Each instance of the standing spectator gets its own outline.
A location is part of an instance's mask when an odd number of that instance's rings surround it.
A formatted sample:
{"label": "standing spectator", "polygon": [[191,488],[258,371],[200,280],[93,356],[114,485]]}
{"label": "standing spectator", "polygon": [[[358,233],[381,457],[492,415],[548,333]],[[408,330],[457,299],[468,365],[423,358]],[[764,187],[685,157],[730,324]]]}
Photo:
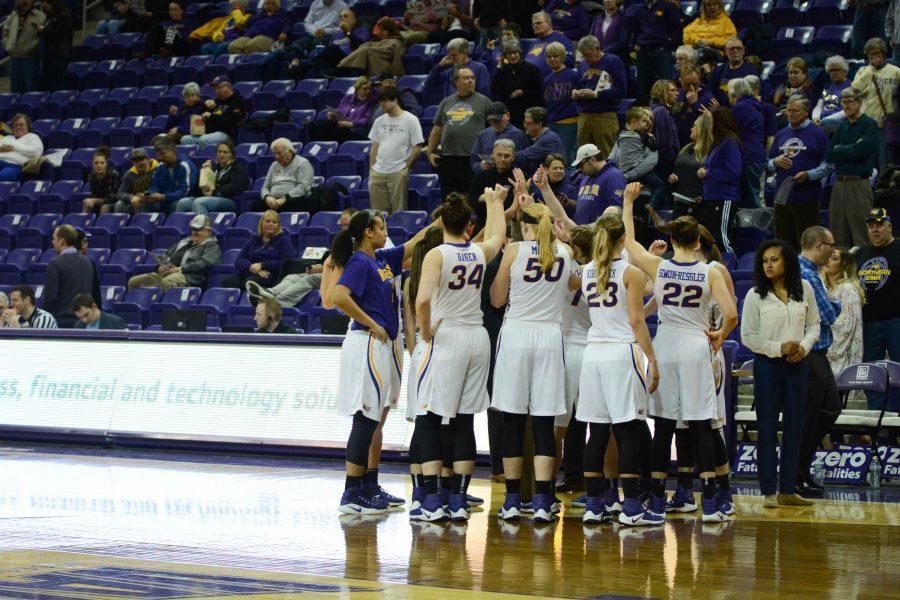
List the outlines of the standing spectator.
{"label": "standing spectator", "polygon": [[181,144],[197,144],[202,148],[208,145],[236,140],[239,126],[247,114],[247,102],[240,94],[236,94],[230,81],[224,77],[217,77],[211,84],[216,93],[216,100],[208,99],[203,103],[204,111],[200,113],[204,120],[206,133],[201,135],[186,135],[181,138]]}
{"label": "standing spectator", "polygon": [[69,328],[73,326],[76,320],[71,307],[73,299],[80,293],[92,294],[94,283],[94,269],[91,259],[79,253],[77,248],[78,234],[71,225],[61,225],[54,230],[52,237],[52,244],[58,255],[48,263],[46,283],[42,300],[42,307],[53,315],[60,327]]}
{"label": "standing spectator", "polygon": [[728,93],[734,119],[737,125],[743,147],[741,185],[741,207],[746,208],[757,208],[762,206],[760,198],[761,179],[766,169],[765,126],[762,105],[754,96],[749,84],[743,77],[728,81]]}
{"label": "standing spectator", "polygon": [[565,65],[566,51],[564,46],[556,41],[547,46],[545,52],[547,64],[552,71],[543,81],[543,97],[547,112],[548,127],[559,136],[565,149],[565,164],[571,163],[574,159],[578,144],[578,107],[572,96],[579,78],[577,71]]}
{"label": "standing spectator", "polygon": [[702,48],[710,48],[720,51],[724,50],[727,42],[738,35],[734,24],[725,12],[722,0],[703,0],[699,17],[684,28],[683,43]]}
{"label": "standing spectator", "polygon": [[[483,190],[487,188],[493,189],[498,184],[503,187],[510,189],[509,180],[513,178],[513,164],[516,148],[514,142],[508,139],[498,139],[494,143],[491,159],[491,164],[488,169],[476,172],[468,191],[469,202],[477,216],[477,229],[481,229],[485,226],[487,215],[487,208]],[[514,202],[513,194],[508,194],[505,200],[504,208],[508,209]]]}
{"label": "standing spectator", "polygon": [[154,272],[135,276],[128,280],[128,290],[140,287],[160,287],[164,291],[176,287],[205,287],[208,274],[212,266],[220,261],[221,251],[218,242],[212,231],[209,215],[196,215],[190,222],[190,235],[172,245],[164,254],[157,257],[159,264]]}
{"label": "standing spectator", "polygon": [[146,211],[151,212],[168,212],[176,202],[190,195],[196,183],[193,164],[179,156],[175,145],[169,138],[158,138],[155,145],[161,164],[155,169],[151,183],[146,192],[140,195],[140,211],[131,203],[136,212]]}
{"label": "standing spectator", "polygon": [[291,29],[291,22],[287,14],[281,9],[279,0],[264,0],[263,9],[249,18],[242,36],[230,41],[228,48],[228,54],[250,54],[271,51],[273,44],[277,41],[284,43]]}
{"label": "standing spectator", "polygon": [[536,12],[532,17],[532,27],[535,35],[535,39],[525,60],[534,65],[540,70],[543,77],[547,77],[550,73],[550,67],[546,64],[545,54],[547,46],[555,41],[562,44],[568,53],[574,54],[574,46],[572,41],[563,33],[553,29],[550,16],[545,12]]}
{"label": "standing spectator", "polygon": [[511,10],[510,0],[491,0],[488,2],[480,2],[472,5],[473,15],[475,19],[473,24],[478,31],[477,42],[477,49],[485,49],[487,42],[500,36],[503,27],[509,18]]}
{"label": "standing spectator", "polygon": [[852,34],[851,40],[853,57],[868,55],[864,48],[871,39],[877,38],[885,42],[885,37],[893,37],[886,35],[886,26],[888,18],[888,8],[889,0],[854,0],[853,4],[854,8]]}
{"label": "standing spectator", "polygon": [[309,136],[311,140],[324,141],[331,140],[341,142],[352,140],[366,139],[372,122],[372,114],[377,103],[377,98],[372,92],[372,82],[365,76],[359,76],[354,83],[354,88],[342,98],[336,110],[329,110],[325,119],[312,122],[309,126]]}
{"label": "standing spectator", "polygon": [[666,0],[645,0],[639,4],[631,5],[626,12],[626,23],[633,36],[634,49],[637,55],[636,61],[637,75],[637,99],[648,99],[651,88],[656,80],[670,78],[672,66],[672,52],[681,44],[682,34],[681,15],[678,6]]}
{"label": "standing spectator", "polygon": [[[883,208],[873,208],[866,217],[868,238],[872,244],[861,248],[856,254],[859,281],[865,290],[866,300],[863,310],[863,361],[867,362],[885,359],[886,354],[893,362],[900,359],[900,274],[900,241],[893,237],[891,218]],[[884,407],[885,398],[883,394],[868,393],[868,409],[879,410]]]}
{"label": "standing spectator", "polygon": [[625,23],[624,13],[621,8],[623,0],[603,0],[604,12],[596,17],[590,35],[597,37],[604,52],[614,54],[620,57],[626,57],[628,53],[628,46],[629,32]]}
{"label": "standing spectator", "polygon": [[[808,506],[813,503],[796,494],[796,481],[805,400],[809,375],[807,356],[819,334],[819,317],[812,287],[801,278],[797,253],[781,239],[764,241],[756,250],[754,264],[754,288],[748,292],[743,305],[741,323],[741,341],[756,355],[753,362],[754,380],[754,396],[758,425],[758,440],[757,449],[760,485],[766,508],[788,505]],[[782,440],[779,475],[776,454],[779,413],[782,412]]]}
{"label": "standing spectator", "polygon": [[113,210],[117,195],[121,186],[121,178],[118,172],[109,162],[109,148],[104,146],[98,149],[92,157],[92,170],[89,178],[90,196],[83,201],[82,212],[95,214],[109,212]]}
{"label": "standing spectator", "polygon": [[94,299],[90,294],[82,293],[75,296],[72,302],[71,309],[76,320],[73,326],[75,329],[96,330],[123,330],[127,329],[125,321],[117,315],[101,311]]}
{"label": "standing spectator", "polygon": [[246,192],[250,185],[250,181],[246,165],[236,160],[234,144],[230,141],[224,141],[217,144],[215,165],[208,159],[203,165],[203,169],[210,170],[214,175],[212,181],[204,180],[199,182],[201,196],[196,198],[190,197],[181,199],[176,206],[176,212],[193,212],[203,215],[213,212],[236,212],[239,198]]}
{"label": "standing spectator", "polygon": [[900,81],[900,67],[887,63],[887,45],[881,38],[874,38],[865,43],[865,54],[869,64],[859,70],[853,80],[853,87],[859,91],[862,98],[862,112],[867,116],[875,120],[878,127],[878,168],[884,163],[885,150],[883,133],[886,115],[893,113],[895,109],[894,100],[896,90]]}
{"label": "standing spectator", "polygon": [[695,122],[700,116],[705,108],[712,106],[714,97],[710,89],[702,85],[700,70],[695,66],[687,66],[682,70],[680,78],[680,87],[678,91],[678,98],[672,110],[672,114],[676,124],[679,142],[682,146],[688,144],[691,138],[690,134]]}
{"label": "standing spectator", "polygon": [[826,133],[831,134],[845,117],[841,107],[841,93],[845,88],[850,87],[851,83],[848,78],[849,64],[842,56],[835,55],[828,58],[825,64],[825,68],[831,81],[823,87],[819,98],[812,112],[812,118],[816,125],[821,126]]}
{"label": "standing spectator", "polygon": [[[438,171],[443,199],[451,192],[455,191],[467,193],[473,174],[469,166],[470,155],[476,139],[483,129],[491,103],[490,99],[475,91],[475,76],[471,69],[465,67],[455,70],[456,93],[443,99],[439,105],[427,146],[427,157],[432,166]],[[437,153],[439,144],[441,154]]]}
{"label": "standing spectator", "polygon": [[503,102],[509,107],[511,123],[518,127],[522,127],[525,110],[530,107],[543,105],[543,78],[538,68],[532,64],[522,60],[522,51],[518,40],[510,40],[503,43],[503,57],[502,64],[491,85],[491,97],[495,100]]}
{"label": "standing spectator", "polygon": [[519,40],[521,36],[521,27],[516,23],[507,23],[501,27],[500,34],[500,38],[495,40],[489,40],[486,45],[486,50],[482,55],[481,59],[487,68],[492,77],[496,74],[502,61],[502,44],[507,41],[512,40]]}
{"label": "standing spectator", "polygon": [[[399,88],[398,85],[397,77],[390,73],[381,73],[376,79],[374,83],[378,86],[377,91],[383,91],[387,89],[393,89],[398,91],[398,100],[400,108],[418,118],[422,116],[422,108],[415,92],[408,87]],[[373,121],[379,117],[384,113],[379,102],[373,113]]]}
{"label": "standing spectator", "polygon": [[[102,20],[98,22],[96,30],[96,35],[104,35],[115,36],[121,31],[128,21],[129,18],[136,19],[140,15],[146,13],[144,0],[124,0],[120,2],[114,2],[111,11],[109,20]],[[232,2],[238,2],[246,0],[232,0]]]}
{"label": "standing spectator", "polygon": [[32,123],[31,118],[24,114],[20,113],[13,116],[8,127],[0,122],[0,128],[8,134],[0,139],[0,181],[19,181],[22,169],[26,162],[40,157],[43,153],[44,148],[43,143],[39,136],[31,131]]}
{"label": "standing spectator", "polygon": [[515,152],[515,163],[525,171],[531,173],[544,162],[547,157],[552,154],[562,154],[566,151],[559,136],[547,127],[547,111],[541,106],[527,108],[524,114],[524,123],[525,131],[531,144]]}
{"label": "standing spectator", "polygon": [[[673,81],[669,80],[658,80],[651,89],[652,133],[655,138],[658,150],[658,161],[654,173],[664,181],[672,171],[673,166],[681,146],[678,135],[677,125],[671,112],[678,99],[678,91]],[[664,185],[654,205],[660,206],[666,190]]]}
{"label": "standing spectator", "polygon": [[[568,163],[562,154],[549,154],[543,164],[547,174],[547,181],[554,194],[569,216],[573,215],[577,204],[578,189],[571,181],[568,176],[566,167]],[[543,196],[541,191],[536,185],[532,184],[532,193],[536,201],[543,202]]]}
{"label": "standing spectator", "polygon": [[51,313],[35,307],[35,292],[30,286],[23,284],[14,287],[10,292],[10,301],[11,307],[2,311],[2,327],[9,328],[54,329],[58,328],[57,322]]}
{"label": "standing spectator", "polygon": [[733,220],[732,206],[740,201],[740,185],[742,158],[742,150],[739,131],[730,110],[724,107],[719,107],[711,112],[712,124],[712,146],[702,168],[698,171],[698,175],[703,181],[703,200],[699,208],[698,221],[710,231],[716,239],[716,243],[727,252],[734,252],[729,239]]}
{"label": "standing spectator", "polygon": [[491,91],[491,77],[486,67],[481,63],[471,60],[469,56],[469,41],[463,38],[457,38],[452,40],[447,44],[448,54],[435,64],[426,79],[425,88],[444,98],[455,93],[455,72],[461,68],[468,68],[474,74],[476,83],[476,92],[490,97]]}
{"label": "standing spectator", "polygon": [[272,287],[281,279],[281,271],[285,261],[297,259],[297,252],[292,243],[288,234],[283,231],[278,213],[273,210],[266,210],[259,221],[257,235],[250,238],[241,250],[235,262],[237,274],[223,280],[223,287],[244,289],[250,280],[264,288]]}
{"label": "standing spectator", "polygon": [[40,68],[39,59],[40,28],[46,20],[46,15],[39,9],[34,7],[34,0],[17,0],[13,10],[3,23],[2,32],[3,48],[10,57],[10,92],[20,94],[38,89]]}
{"label": "standing spectator", "polygon": [[625,117],[626,125],[625,130],[620,132],[616,142],[609,156],[609,160],[613,161],[625,177],[627,182],[641,181],[654,187],[654,197],[658,196],[658,191],[662,186],[661,181],[649,181],[658,161],[658,154],[655,141],[651,137],[649,133],[652,127],[650,111],[644,107],[633,106],[628,109]]}
{"label": "standing spectator", "polygon": [[759,75],[757,68],[750,63],[744,60],[745,52],[745,47],[740,38],[734,37],[725,44],[726,61],[714,68],[709,76],[709,86],[717,101],[723,105],[728,106],[727,85],[731,79],[744,77],[748,75]]}
{"label": "standing spectator", "polygon": [[190,52],[190,33],[197,28],[196,22],[185,16],[184,7],[178,2],[171,2],[168,6],[169,19],[152,27],[147,35],[146,49],[149,54],[166,58],[173,56],[188,56]]}
{"label": "standing spectator", "polygon": [[863,323],[862,312],[865,301],[866,293],[858,277],[855,257],[844,248],[835,248],[827,263],[819,270],[830,298],[838,302],[842,308],[840,314],[831,327],[833,340],[827,354],[833,373],[839,376],[843,369],[852,364],[863,362]]}
{"label": "standing spectator", "polygon": [[[682,148],[675,160],[672,171],[667,180],[672,192],[691,199],[702,198],[702,181],[697,174],[703,165],[712,145],[711,119],[703,118],[695,121],[691,131],[690,142]],[[675,203],[674,217],[680,217],[687,213],[685,204]]]}
{"label": "standing spectator", "polygon": [[812,346],[807,358],[809,373],[798,467],[798,490],[801,495],[822,496],[825,490],[811,478],[810,468],[815,452],[840,415],[842,406],[839,398],[835,380],[827,354],[833,340],[831,328],[842,311],[841,303],[830,298],[818,270],[827,263],[834,249],[834,240],[830,231],[816,224],[803,232],[801,239],[801,252],[799,259],[801,276],[812,288],[820,319],[820,327],[818,339]]}
{"label": "standing spectator", "polygon": [[[571,165],[578,169],[584,177],[580,180],[579,185],[577,203],[573,220],[576,224],[583,225],[593,223],[606,208],[613,205],[622,206],[624,191],[626,184],[625,176],[614,165],[603,158],[606,154],[593,144],[587,144],[580,147],[576,155],[576,161]],[[546,192],[542,189],[542,194]]]}
{"label": "standing spectator", "polygon": [[201,115],[207,109],[203,103],[199,85],[193,81],[184,85],[182,95],[185,104],[180,108],[174,105],[169,107],[169,113],[165,126],[166,136],[176,144],[180,143],[183,137],[189,136],[191,127],[191,119],[195,116]]}
{"label": "standing spectator", "polygon": [[252,206],[252,210],[260,212],[270,209],[277,211],[309,211],[309,200],[314,184],[314,170],[308,160],[296,154],[293,144],[287,138],[278,138],[272,142],[270,147],[275,159],[268,169],[260,197]]}
{"label": "standing spectator", "polygon": [[342,12],[349,9],[347,5],[343,0],[314,0],[311,5],[307,14],[303,21],[305,35],[293,43],[308,52],[318,45],[324,45],[339,31]]}
{"label": "standing spectator", "polygon": [[73,36],[73,19],[70,10],[61,0],[50,0],[43,3],[43,9],[46,14],[46,22],[37,28],[41,37],[40,50],[42,86],[43,90],[53,92],[64,88],[66,83],[66,73],[72,48]]}
{"label": "standing spectator", "polygon": [[578,66],[579,79],[571,97],[577,102],[579,111],[578,122],[578,145],[594,144],[603,152],[604,156],[608,155],[614,143],[619,130],[617,113],[627,88],[627,77],[624,65],[617,56],[604,53],[600,48],[598,39],[590,35],[579,40],[578,49],[584,59]]}
{"label": "standing spectator", "polygon": [[368,185],[372,208],[390,214],[394,212],[406,210],[409,178],[409,172],[421,152],[424,140],[420,122],[415,116],[401,108],[399,94],[396,87],[389,87],[379,92],[379,101],[383,114],[374,121],[368,138],[373,142],[370,152],[369,160],[370,168]]}
{"label": "standing spectator", "polygon": [[762,84],[760,78],[756,75],[748,75],[743,78],[749,83],[755,99],[760,102],[763,116],[766,149],[768,150],[771,146],[775,135],[779,129],[777,125],[777,115],[776,108],[771,103],[762,101],[761,90]]}
{"label": "standing spectator", "polygon": [[591,22],[587,11],[579,0],[550,0],[546,6],[546,10],[550,15],[553,28],[561,32],[575,43],[582,37],[588,34]]}
{"label": "standing spectator", "polygon": [[159,164],[155,159],[151,159],[143,147],[133,149],[131,156],[132,166],[123,176],[116,198],[114,213],[130,213],[135,214],[141,211],[143,200],[143,195],[149,188],[152,182],[154,172]]}
{"label": "standing spectator", "polygon": [[488,127],[481,131],[475,141],[470,154],[470,165],[475,174],[482,170],[488,170],[491,165],[489,159],[497,139],[508,139],[514,142],[516,148],[523,148],[528,146],[530,142],[525,132],[510,124],[510,114],[504,102],[493,102],[489,107],[487,113]]}
{"label": "standing spectator", "polygon": [[675,66],[673,70],[673,75],[672,79],[678,88],[682,88],[681,79],[682,71],[689,67],[699,68],[697,63],[698,59],[698,51],[689,45],[680,45],[675,52]]}
{"label": "standing spectator", "polygon": [[768,171],[775,173],[776,196],[774,206],[775,236],[789,243],[794,247],[800,247],[802,233],[818,223],[820,199],[822,192],[822,181],[828,173],[826,158],[828,150],[828,139],[823,130],[811,122],[808,117],[808,100],[801,95],[790,99],[787,105],[788,126],[778,132],[769,152]]}
{"label": "standing spectator", "polygon": [[891,62],[896,65],[900,65],[900,3],[896,0],[890,0],[886,13],[885,28],[885,37],[893,49],[892,58]]}
{"label": "standing spectator", "polygon": [[842,91],[841,104],[847,118],[832,135],[826,160],[835,166],[836,178],[830,201],[830,223],[837,245],[845,247],[866,245],[867,235],[864,226],[866,216],[872,208],[873,194],[869,180],[877,164],[879,135],[877,123],[870,117],[861,112],[862,96],[853,86]]}
{"label": "standing spectator", "polygon": [[781,128],[788,122],[784,113],[788,99],[796,95],[806,97],[810,102],[810,106],[818,98],[820,91],[808,75],[808,64],[802,58],[794,57],[787,62],[787,79],[775,91],[773,102],[778,112],[778,123]]}
{"label": "standing spectator", "polygon": [[389,72],[398,76],[404,73],[402,61],[402,56],[405,52],[405,46],[400,36],[400,29],[394,20],[387,16],[378,21],[373,29],[373,40],[364,43],[341,60],[335,73],[340,76],[356,76],[363,75],[374,76],[380,73]]}
{"label": "standing spectator", "polygon": [[270,298],[261,298],[257,304],[254,319],[257,326],[256,333],[275,334],[296,334],[297,331],[285,324],[282,320],[283,313],[281,305],[276,301]]}

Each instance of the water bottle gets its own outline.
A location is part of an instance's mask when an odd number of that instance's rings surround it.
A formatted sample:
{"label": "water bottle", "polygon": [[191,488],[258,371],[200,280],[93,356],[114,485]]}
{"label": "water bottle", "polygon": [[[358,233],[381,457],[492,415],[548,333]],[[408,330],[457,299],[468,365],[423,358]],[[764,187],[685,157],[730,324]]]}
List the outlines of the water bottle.
{"label": "water bottle", "polygon": [[824,464],[820,461],[813,464],[812,469],[812,478],[814,483],[819,486],[824,486]]}
{"label": "water bottle", "polygon": [[870,488],[877,489],[881,487],[881,482],[882,470],[879,457],[877,455],[872,458],[869,468],[867,480]]}

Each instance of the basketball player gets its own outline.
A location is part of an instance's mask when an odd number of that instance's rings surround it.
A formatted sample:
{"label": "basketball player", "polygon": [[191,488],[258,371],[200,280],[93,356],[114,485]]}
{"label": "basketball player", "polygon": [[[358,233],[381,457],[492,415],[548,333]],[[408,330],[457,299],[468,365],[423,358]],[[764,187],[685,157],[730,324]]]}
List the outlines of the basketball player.
{"label": "basketball player", "polygon": [[[470,509],[467,500],[467,492],[476,456],[473,416],[488,407],[487,380],[490,358],[490,343],[482,322],[480,291],[486,265],[499,251],[505,239],[505,222],[503,206],[507,191],[498,184],[493,190],[486,188],[487,216],[485,242],[469,243],[465,233],[473,212],[464,195],[449,194],[441,215],[444,243],[428,252],[422,266],[422,274],[415,300],[415,310],[421,341],[427,345],[416,373],[417,387],[417,440],[426,494],[418,511],[409,513],[412,520],[434,521],[447,517],[454,521],[467,521]],[[446,512],[438,490],[438,479],[444,462],[441,444],[442,420],[449,420],[452,449],[453,481]]]}
{"label": "basketball player", "polygon": [[550,209],[542,204],[532,204],[524,209],[521,224],[523,241],[510,244],[506,249],[491,291],[491,302],[497,308],[509,303],[497,346],[492,406],[504,413],[503,458],[507,492],[505,501],[499,512],[501,519],[517,520],[521,513],[520,483],[522,468],[524,429],[527,415],[531,414],[535,449],[535,494],[533,498],[534,521],[554,522],[552,485],[556,452],[553,427],[556,416],[565,413],[565,386],[559,384],[565,375],[563,338],[561,328],[563,306],[570,281],[572,257],[571,249],[557,240],[553,232]]}
{"label": "basketball player", "polygon": [[[662,231],[670,234],[675,257],[667,260],[652,255],[634,240],[633,204],[643,188],[638,182],[627,185],[624,196],[623,219],[626,230],[626,245],[631,262],[651,278],[659,315],[659,324],[654,344],[660,371],[660,387],[651,397],[650,414],[654,417],[656,430],[653,442],[653,473],[648,509],[657,515],[664,516],[666,507],[665,487],[672,439],[678,419],[684,421],[690,431],[702,485],[703,520],[709,522],[723,521],[727,518],[718,505],[715,472],[715,444],[711,422],[718,417],[713,369],[710,360],[710,342],[713,353],[717,352],[737,322],[736,307],[720,272],[696,260],[694,253],[699,247],[699,225],[693,217],[681,217],[663,226]],[[715,299],[723,311],[722,327],[714,331],[709,331],[709,306],[711,297]]]}

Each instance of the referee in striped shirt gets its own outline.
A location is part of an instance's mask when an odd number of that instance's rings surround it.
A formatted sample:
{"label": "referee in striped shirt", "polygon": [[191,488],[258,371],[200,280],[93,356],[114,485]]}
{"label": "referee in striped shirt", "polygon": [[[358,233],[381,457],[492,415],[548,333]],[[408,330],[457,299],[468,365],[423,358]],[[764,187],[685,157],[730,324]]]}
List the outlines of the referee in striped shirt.
{"label": "referee in striped shirt", "polygon": [[35,292],[30,286],[22,284],[15,287],[10,291],[11,308],[5,309],[2,313],[2,326],[8,328],[55,329],[59,326],[51,313],[35,307]]}

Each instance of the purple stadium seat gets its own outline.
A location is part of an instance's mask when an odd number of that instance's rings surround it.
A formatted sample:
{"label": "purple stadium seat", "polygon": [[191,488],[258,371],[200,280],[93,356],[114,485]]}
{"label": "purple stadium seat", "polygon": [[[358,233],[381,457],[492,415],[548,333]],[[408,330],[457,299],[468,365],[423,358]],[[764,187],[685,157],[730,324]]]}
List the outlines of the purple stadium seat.
{"label": "purple stadium seat", "polygon": [[19,96],[17,100],[11,108],[11,112],[24,112],[30,115],[34,115],[38,107],[49,100],[50,94],[46,92],[33,91],[24,93]]}
{"label": "purple stadium seat", "polygon": [[730,17],[735,26],[738,30],[763,24],[764,15],[769,12],[773,4],[773,0],[739,0],[735,9],[731,12]]}
{"label": "purple stadium seat", "polygon": [[212,61],[212,57],[208,55],[194,55],[186,58],[183,63],[174,69],[171,74],[170,81],[174,84],[183,84],[202,81],[203,68]]}
{"label": "purple stadium seat", "polygon": [[331,239],[335,233],[340,230],[340,218],[341,212],[337,211],[322,211],[313,215],[308,226],[301,229],[300,236],[300,245],[302,248],[311,247],[330,247]]}
{"label": "purple stadium seat", "polygon": [[234,265],[241,250],[238,248],[224,250],[219,263],[213,265],[209,273],[207,283],[210,288],[217,287],[221,287],[221,283],[228,277],[236,273]]}
{"label": "purple stadium seat", "polygon": [[44,180],[29,180],[21,184],[15,193],[10,195],[7,199],[6,206],[6,212],[13,214],[34,214],[37,205],[36,200],[39,195],[48,192],[51,187],[51,182]]}
{"label": "purple stadium seat", "polygon": [[419,210],[428,210],[432,199],[436,197],[440,199],[440,189],[437,174],[412,174],[409,178],[409,184],[408,203],[409,207]]}
{"label": "purple stadium seat", "polygon": [[216,236],[223,236],[227,228],[234,225],[236,218],[236,214],[233,212],[216,212],[214,213],[208,213],[210,218],[213,231]]}
{"label": "purple stadium seat", "polygon": [[63,218],[62,224],[71,225],[72,227],[85,229],[94,225],[95,217],[92,213],[68,213]]}
{"label": "purple stadium seat", "polygon": [[66,83],[68,88],[81,89],[85,89],[84,83],[84,79],[87,74],[96,64],[94,61],[77,61],[69,63],[66,73]]}
{"label": "purple stadium seat", "polygon": [[260,67],[262,62],[268,57],[268,53],[252,53],[254,54],[245,55],[244,60],[240,63],[235,65],[234,70],[235,81],[240,82],[257,82],[260,78]]}
{"label": "purple stadium seat", "polygon": [[301,230],[308,224],[310,217],[309,213],[305,212],[284,212],[279,214],[282,229],[292,234],[300,233]]}
{"label": "purple stadium seat", "polygon": [[33,121],[32,126],[32,131],[38,135],[42,139],[47,139],[51,132],[55,130],[60,125],[60,119],[56,118],[45,118],[43,119],[38,119]]}
{"label": "purple stadium seat", "polygon": [[13,246],[13,241],[19,229],[26,226],[30,217],[26,214],[5,214],[0,217],[0,249],[7,250],[11,250]]}
{"label": "purple stadium seat", "polygon": [[807,10],[807,22],[814,27],[818,27],[848,23],[847,17],[848,13],[848,4],[847,0],[814,0]]}
{"label": "purple stadium seat", "polygon": [[[69,212],[70,201],[75,195],[80,193],[83,185],[82,180],[62,180],[54,183],[48,191],[39,195],[37,199],[36,208],[37,212],[42,213],[57,213],[64,214]],[[80,210],[79,206],[76,210]]]}
{"label": "purple stadium seat", "polygon": [[156,228],[164,223],[165,219],[165,214],[160,212],[142,212],[131,217],[128,226],[122,227],[117,231],[117,248],[146,248],[148,243],[151,239]]}
{"label": "purple stadium seat", "polygon": [[120,117],[107,117],[95,118],[90,124],[89,128],[78,132],[78,144],[80,148],[91,147],[98,147],[109,143],[110,133],[114,127],[118,126],[120,121]]}
{"label": "purple stadium seat", "polygon": [[87,232],[91,234],[90,245],[94,247],[110,248],[110,241],[117,233],[119,229],[127,224],[130,217],[126,214],[105,213],[98,216],[93,227],[88,228]]}
{"label": "purple stadium seat", "polygon": [[327,157],[325,169],[328,177],[356,175],[363,177],[368,176],[369,158],[372,145],[372,141],[347,141],[342,143],[336,153]]}
{"label": "purple stadium seat", "polygon": [[92,259],[97,266],[108,263],[112,252],[107,248],[91,248],[89,247],[86,252],[87,256]]}
{"label": "purple stadium seat", "polygon": [[91,167],[93,155],[97,148],[80,148],[75,150],[67,156],[59,170],[59,177],[71,180],[84,180],[87,169]]}
{"label": "purple stadium seat", "polygon": [[127,285],[127,280],[134,271],[135,267],[143,261],[147,253],[145,249],[118,249],[112,254],[108,263],[99,267],[100,280],[103,285]]}
{"label": "purple stadium seat", "polygon": [[403,89],[408,88],[415,94],[420,97],[424,92],[424,85],[428,75],[405,75],[400,78],[397,83],[398,89]]}
{"label": "purple stadium seat", "polygon": [[141,131],[146,127],[150,125],[152,121],[152,117],[145,115],[140,116],[130,116],[126,117],[120,122],[118,126],[112,128],[109,133],[109,142],[111,146],[122,147],[130,147],[141,144]]}
{"label": "purple stadium seat", "polygon": [[351,175],[349,176],[330,176],[325,180],[325,185],[336,185],[341,186],[346,190],[346,194],[339,191],[340,200],[345,203],[349,200],[350,195],[361,187],[362,179],[359,175]]}
{"label": "purple stadium seat", "polygon": [[57,129],[50,134],[47,141],[47,146],[53,148],[77,148],[77,137],[80,131],[87,129],[90,123],[90,119],[78,118],[70,118],[62,122]]}
{"label": "purple stadium seat", "polygon": [[164,225],[157,226],[153,233],[153,247],[158,248],[168,248],[189,234],[190,230],[189,223],[196,213],[172,213],[166,220]]}
{"label": "purple stadium seat", "polygon": [[125,296],[125,287],[121,286],[101,286],[101,309],[104,311],[111,312],[115,303],[123,301]]}
{"label": "purple stadium seat", "polygon": [[101,100],[97,104],[95,113],[99,117],[112,117],[121,118],[125,112],[125,108],[129,101],[138,91],[138,87],[117,87],[111,91]]}
{"label": "purple stadium seat", "polygon": [[198,304],[190,307],[193,309],[202,310],[206,310],[207,314],[207,325],[220,326],[220,315],[226,315],[228,309],[232,306],[236,306],[241,294],[240,290],[232,288],[210,287],[203,294]]}
{"label": "purple stadium seat", "polygon": [[259,212],[248,212],[239,215],[236,220],[234,226],[230,227],[225,230],[225,240],[224,249],[242,249],[246,241],[257,234],[259,221],[263,214]]}
{"label": "purple stadium seat", "polygon": [[0,285],[16,285],[23,282],[26,274],[31,264],[35,263],[39,258],[42,252],[39,248],[18,248],[11,251],[7,257],[6,262],[0,265]]}
{"label": "purple stadium seat", "polygon": [[22,248],[36,248],[43,249],[47,248],[49,244],[50,236],[55,228],[62,223],[62,214],[38,214],[33,216],[29,221],[28,226],[18,230],[17,237],[17,247]]}
{"label": "purple stadium seat", "polygon": [[330,156],[336,152],[339,146],[338,142],[328,141],[313,141],[306,144],[301,151],[301,155],[309,160],[317,174],[322,174],[323,170],[322,167]]}
{"label": "purple stadium seat", "polygon": [[51,248],[43,251],[41,255],[37,261],[29,266],[26,278],[27,283],[33,286],[46,284],[47,264],[58,255],[55,249]]}
{"label": "purple stadium seat", "polygon": [[57,119],[61,120],[65,117],[68,104],[78,98],[78,90],[59,90],[51,94],[48,101],[38,106],[34,116],[38,119]]}
{"label": "purple stadium seat", "polygon": [[300,81],[295,85],[293,90],[287,92],[284,97],[284,105],[289,109],[318,109],[319,106],[318,95],[327,88],[328,82],[326,79],[306,79]]}
{"label": "purple stadium seat", "polygon": [[428,213],[424,211],[398,211],[389,216],[387,225],[389,233],[393,237],[392,229],[402,230],[405,231],[408,237],[412,237],[428,223]]}
{"label": "purple stadium seat", "polygon": [[122,60],[105,60],[99,62],[84,75],[84,87],[89,88],[110,88],[112,83],[115,81],[116,71],[124,67],[126,61]]}
{"label": "purple stadium seat", "polygon": [[199,287],[183,287],[179,288],[172,288],[164,292],[162,297],[158,303],[151,305],[150,310],[150,324],[162,324],[162,311],[166,309],[172,309],[191,308],[198,303],[201,297],[201,291]]}
{"label": "purple stadium seat", "polygon": [[123,301],[114,303],[111,310],[126,321],[129,325],[134,324],[142,327],[149,323],[149,314],[151,306],[157,302],[162,296],[162,292],[160,288],[150,287],[127,290]]}
{"label": "purple stadium seat", "polygon": [[817,52],[824,52],[830,54],[839,54],[846,55],[849,50],[852,31],[852,25],[826,25],[817,29],[815,37],[812,41],[812,49]]}
{"label": "purple stadium seat", "polygon": [[77,118],[92,119],[95,115],[95,107],[98,101],[106,96],[106,90],[94,89],[90,89],[81,91],[77,99],[69,102],[66,106],[66,118]]}

